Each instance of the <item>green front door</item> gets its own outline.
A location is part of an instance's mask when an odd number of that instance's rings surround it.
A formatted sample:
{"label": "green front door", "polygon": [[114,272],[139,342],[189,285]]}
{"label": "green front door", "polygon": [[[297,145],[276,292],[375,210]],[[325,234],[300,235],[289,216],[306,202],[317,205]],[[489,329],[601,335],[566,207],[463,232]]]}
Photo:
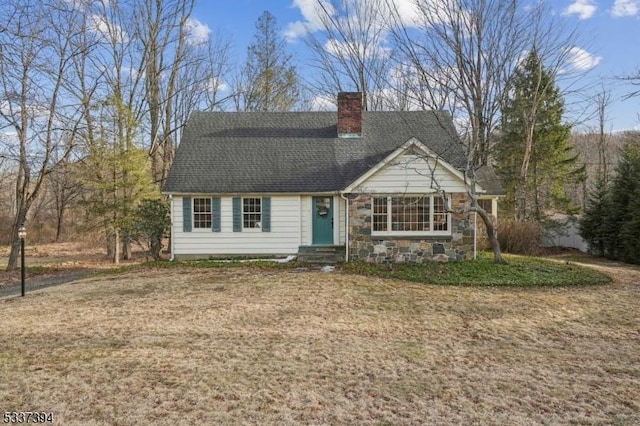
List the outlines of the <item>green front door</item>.
{"label": "green front door", "polygon": [[313,197],[312,204],[313,217],[312,222],[312,244],[317,245],[333,245],[333,197]]}

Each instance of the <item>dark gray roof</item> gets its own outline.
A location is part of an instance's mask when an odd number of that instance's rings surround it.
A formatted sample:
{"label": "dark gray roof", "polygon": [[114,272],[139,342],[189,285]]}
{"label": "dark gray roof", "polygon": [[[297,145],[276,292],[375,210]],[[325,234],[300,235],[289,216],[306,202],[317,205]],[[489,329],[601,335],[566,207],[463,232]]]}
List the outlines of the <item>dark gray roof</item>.
{"label": "dark gray roof", "polygon": [[334,192],[343,189],[411,138],[415,137],[457,169],[465,166],[464,148],[458,138],[448,113],[425,111],[400,112],[363,112],[363,133],[361,138],[337,138],[337,112],[295,112],[273,113],[233,112],[194,112],[188,121],[163,191],[171,193],[284,193]]}
{"label": "dark gray roof", "polygon": [[487,166],[481,166],[476,172],[476,180],[477,184],[481,186],[485,191],[482,195],[505,195],[505,193],[501,183],[494,170]]}

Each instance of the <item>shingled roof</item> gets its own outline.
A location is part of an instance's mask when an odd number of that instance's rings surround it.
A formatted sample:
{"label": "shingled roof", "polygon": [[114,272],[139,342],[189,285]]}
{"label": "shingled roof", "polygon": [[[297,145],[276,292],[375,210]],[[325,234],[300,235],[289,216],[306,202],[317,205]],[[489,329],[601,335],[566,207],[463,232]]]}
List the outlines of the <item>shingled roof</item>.
{"label": "shingled roof", "polygon": [[343,189],[407,141],[414,137],[454,167],[460,168],[465,166],[464,148],[458,138],[449,114],[442,112],[420,111],[362,112],[362,137],[341,139],[337,135],[337,114],[333,112],[194,112],[187,123],[170,172],[163,189],[164,193],[212,193],[221,194],[244,193],[298,193],[335,192]]}

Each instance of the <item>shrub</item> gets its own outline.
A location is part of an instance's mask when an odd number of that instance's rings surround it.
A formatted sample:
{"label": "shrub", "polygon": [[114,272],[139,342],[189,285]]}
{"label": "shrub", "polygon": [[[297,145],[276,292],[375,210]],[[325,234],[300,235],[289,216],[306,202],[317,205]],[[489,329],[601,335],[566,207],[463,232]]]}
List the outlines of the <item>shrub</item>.
{"label": "shrub", "polygon": [[517,221],[513,220],[501,220],[498,226],[498,240],[503,251],[510,253],[528,255],[536,255],[542,252],[541,238],[543,227],[541,223],[533,220],[521,221]]}
{"label": "shrub", "polygon": [[168,230],[170,226],[169,207],[166,201],[158,199],[145,199],[138,207],[134,214],[133,219],[126,230],[131,239],[146,247],[154,260],[159,260],[162,247],[162,239],[164,235]]}

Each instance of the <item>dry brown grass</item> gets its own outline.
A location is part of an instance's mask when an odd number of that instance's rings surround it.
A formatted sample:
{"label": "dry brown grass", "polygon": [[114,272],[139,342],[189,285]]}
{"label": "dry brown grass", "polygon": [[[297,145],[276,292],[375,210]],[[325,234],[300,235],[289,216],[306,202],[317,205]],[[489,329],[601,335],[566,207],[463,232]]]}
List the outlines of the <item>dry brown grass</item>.
{"label": "dry brown grass", "polygon": [[53,411],[57,424],[382,424],[616,424],[640,424],[639,272],[630,272],[631,280],[608,286],[550,289],[508,289],[439,287],[348,275],[235,268],[231,269],[179,269],[140,271],[91,279],[31,293],[25,298],[0,299],[0,409],[10,411]]}

